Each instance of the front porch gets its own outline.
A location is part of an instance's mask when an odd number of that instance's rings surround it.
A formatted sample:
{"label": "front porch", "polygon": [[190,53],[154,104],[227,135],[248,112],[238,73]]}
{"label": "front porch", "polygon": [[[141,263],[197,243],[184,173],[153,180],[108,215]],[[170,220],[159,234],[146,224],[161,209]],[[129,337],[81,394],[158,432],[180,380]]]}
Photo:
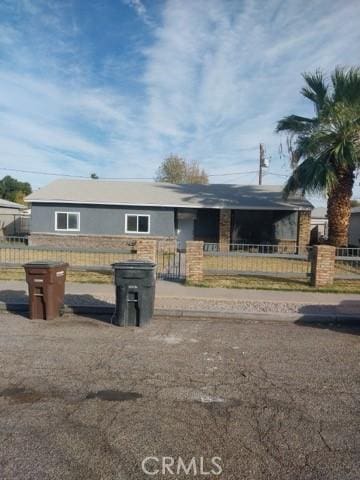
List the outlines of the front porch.
{"label": "front porch", "polygon": [[282,245],[290,248],[303,247],[309,244],[310,238],[310,210],[261,210],[201,209],[185,209],[177,212],[176,225],[178,239],[181,248],[185,247],[186,240],[193,240],[219,244],[219,249],[223,251],[229,250],[231,244],[274,245]]}

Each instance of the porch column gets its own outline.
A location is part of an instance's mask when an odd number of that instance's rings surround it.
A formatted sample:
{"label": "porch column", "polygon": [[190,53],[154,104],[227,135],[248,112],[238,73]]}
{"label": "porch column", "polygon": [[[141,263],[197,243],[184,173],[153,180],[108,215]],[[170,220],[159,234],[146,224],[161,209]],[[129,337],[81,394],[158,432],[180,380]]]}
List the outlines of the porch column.
{"label": "porch column", "polygon": [[298,221],[297,242],[300,253],[310,242],[311,220],[311,211],[298,211]]}
{"label": "porch column", "polygon": [[231,209],[220,209],[219,226],[219,251],[229,251],[230,244],[231,240]]}

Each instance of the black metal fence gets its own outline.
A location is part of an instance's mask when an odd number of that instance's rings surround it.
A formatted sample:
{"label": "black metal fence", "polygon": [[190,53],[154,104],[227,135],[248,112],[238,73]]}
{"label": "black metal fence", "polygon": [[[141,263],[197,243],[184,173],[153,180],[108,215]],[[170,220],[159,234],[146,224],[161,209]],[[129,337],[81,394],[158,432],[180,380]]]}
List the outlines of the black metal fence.
{"label": "black metal fence", "polygon": [[181,280],[185,278],[185,269],[186,255],[184,251],[180,251],[179,245],[177,241],[173,239],[168,240],[161,240],[157,242],[157,253],[156,257],[157,269],[157,279],[176,280]]}
{"label": "black metal fence", "polygon": [[336,248],[335,273],[335,279],[353,279],[360,280],[360,248]]}
{"label": "black metal fence", "polygon": [[87,270],[104,271],[111,270],[111,264],[115,262],[132,259],[136,257],[136,250],[132,248],[89,248],[85,245],[82,247],[73,247],[69,248],[48,246],[29,246],[27,237],[4,237],[0,242],[0,267],[19,267],[28,262],[35,261],[62,261],[68,263],[71,269],[80,270]]}
{"label": "black metal fence", "polygon": [[306,247],[294,245],[289,245],[232,244],[224,248],[224,245],[218,244],[210,244],[204,243],[204,275],[224,275],[228,276],[235,275],[270,276],[293,278],[306,278],[310,276],[311,270],[311,255],[312,251],[311,247]]}

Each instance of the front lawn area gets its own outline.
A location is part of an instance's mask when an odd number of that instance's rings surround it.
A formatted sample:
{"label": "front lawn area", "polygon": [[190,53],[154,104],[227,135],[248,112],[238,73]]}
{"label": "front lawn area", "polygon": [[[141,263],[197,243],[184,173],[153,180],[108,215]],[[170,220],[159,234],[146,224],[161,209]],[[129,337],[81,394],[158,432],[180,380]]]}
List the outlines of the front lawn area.
{"label": "front lawn area", "polygon": [[192,286],[230,288],[249,289],[277,290],[306,291],[329,293],[349,293],[360,294],[360,280],[336,280],[332,286],[325,287],[316,289],[310,286],[308,279],[289,278],[285,279],[276,277],[262,276],[206,276],[202,282],[194,283],[192,282],[187,284]]}
{"label": "front lawn area", "polygon": [[[72,271],[67,271],[66,280],[67,282],[80,283],[97,283],[101,284],[112,283],[112,272],[80,271]],[[0,269],[0,281],[9,281],[16,280],[21,281],[25,280],[25,272],[23,268],[11,268],[7,269],[3,268],[5,269]]]}

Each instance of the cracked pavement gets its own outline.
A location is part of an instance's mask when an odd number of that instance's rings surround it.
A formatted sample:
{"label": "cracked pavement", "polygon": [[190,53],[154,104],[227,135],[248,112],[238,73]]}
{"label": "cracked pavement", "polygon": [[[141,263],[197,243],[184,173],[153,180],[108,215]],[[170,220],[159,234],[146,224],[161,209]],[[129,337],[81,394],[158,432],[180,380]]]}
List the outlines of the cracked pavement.
{"label": "cracked pavement", "polygon": [[155,320],[147,327],[139,329],[111,327],[104,319],[69,316],[51,322],[31,321],[21,316],[3,314],[0,318],[0,476],[1,480],[93,479],[100,480],[183,479],[190,475],[146,475],[141,471],[141,461],[148,456],[171,456],[184,459],[221,457],[222,474],[218,476],[191,475],[190,478],[219,478],[226,480],[358,479],[360,468],[360,330],[337,327],[301,326],[289,323],[218,320]]}

